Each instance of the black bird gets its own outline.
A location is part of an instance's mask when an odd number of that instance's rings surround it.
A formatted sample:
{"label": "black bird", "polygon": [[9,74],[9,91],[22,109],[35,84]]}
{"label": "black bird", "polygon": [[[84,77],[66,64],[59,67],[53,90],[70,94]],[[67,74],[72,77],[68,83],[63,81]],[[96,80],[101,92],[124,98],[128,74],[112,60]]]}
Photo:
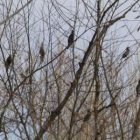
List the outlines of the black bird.
{"label": "black bird", "polygon": [[84,118],[83,121],[83,122],[87,122],[90,118],[91,116],[91,112],[89,108],[87,111],[87,113]]}
{"label": "black bird", "polygon": [[45,53],[43,45],[43,43],[42,43],[39,51],[40,57],[40,61],[43,62],[44,61]]}
{"label": "black bird", "polygon": [[6,70],[8,70],[12,62],[12,58],[11,55],[9,55],[5,62],[5,63]]}
{"label": "black bird", "polygon": [[129,47],[128,46],[125,50],[124,54],[123,52],[122,58],[126,58],[128,55],[130,51]]}
{"label": "black bird", "polygon": [[136,88],[137,98],[140,94],[140,79],[138,82],[138,86],[137,84]]}
{"label": "black bird", "polygon": [[74,30],[72,30],[71,33],[68,38],[68,46],[72,45],[74,41]]}

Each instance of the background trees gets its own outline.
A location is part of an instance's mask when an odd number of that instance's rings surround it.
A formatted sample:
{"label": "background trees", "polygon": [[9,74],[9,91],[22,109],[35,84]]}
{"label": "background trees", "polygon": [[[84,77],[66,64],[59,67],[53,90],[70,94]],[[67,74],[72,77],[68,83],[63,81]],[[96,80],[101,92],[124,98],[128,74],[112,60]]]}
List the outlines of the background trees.
{"label": "background trees", "polygon": [[[0,28],[1,32],[0,37],[1,69],[0,78],[0,87],[1,91],[0,102],[0,135],[1,139],[31,139],[38,140],[42,139],[71,140],[88,140],[93,139],[97,140],[116,139],[138,139],[140,117],[139,100],[136,96],[136,88],[139,78],[139,26],[139,0],[132,1],[126,0],[103,1],[99,0],[91,2],[91,1],[74,0],[70,2],[66,1],[33,1],[33,0],[25,2],[20,1],[5,1],[0,3],[1,7]],[[69,34],[74,30],[74,42],[68,43]],[[124,58],[121,57],[125,51],[126,47],[130,47],[130,53]],[[9,55],[11,58],[10,65],[8,60]]]}

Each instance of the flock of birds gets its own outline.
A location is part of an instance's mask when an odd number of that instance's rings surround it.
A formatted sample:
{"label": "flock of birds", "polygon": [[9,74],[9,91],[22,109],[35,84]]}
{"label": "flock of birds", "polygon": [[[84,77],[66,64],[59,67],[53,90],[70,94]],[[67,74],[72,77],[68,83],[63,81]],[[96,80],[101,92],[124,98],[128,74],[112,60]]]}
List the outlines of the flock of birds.
{"label": "flock of birds", "polygon": [[[45,55],[44,46],[43,48],[44,44],[42,43],[39,51],[40,59],[41,62],[45,61],[44,60]],[[9,55],[5,62],[6,71],[8,71],[9,68],[13,61],[13,59],[11,55]],[[72,30],[71,33],[68,38],[68,47],[72,45],[74,41],[74,30]],[[86,114],[84,118],[83,117],[83,122],[86,122],[90,119],[92,111],[91,113],[90,109],[88,109]],[[131,48],[127,47],[124,52],[122,56],[122,59],[126,58],[129,54],[130,53],[130,49]],[[140,94],[140,80],[139,80],[137,85],[136,88],[137,98]]]}
{"label": "flock of birds", "polygon": [[[44,46],[43,48],[44,45],[43,42],[42,42],[39,52],[41,64],[44,60],[45,56]],[[7,72],[9,68],[13,61],[13,59],[11,55],[9,55],[5,62],[5,67]],[[72,45],[74,42],[74,30],[72,30],[68,38],[68,47]],[[130,53],[130,49],[131,48],[127,47],[124,52],[122,56],[122,59],[126,58],[129,54]],[[136,88],[137,96],[140,95],[140,81],[139,79],[138,84]]]}

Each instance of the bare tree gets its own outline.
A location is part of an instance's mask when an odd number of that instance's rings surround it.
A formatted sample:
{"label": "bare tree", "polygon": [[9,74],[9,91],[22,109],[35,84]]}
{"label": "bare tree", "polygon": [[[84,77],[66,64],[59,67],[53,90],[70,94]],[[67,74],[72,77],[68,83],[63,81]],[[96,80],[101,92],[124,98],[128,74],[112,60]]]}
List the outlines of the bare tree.
{"label": "bare tree", "polygon": [[126,18],[133,14],[137,16],[136,10],[140,0],[116,0],[112,1],[98,0],[94,1],[74,0],[70,2],[53,0],[54,1],[40,1],[36,0],[24,1],[18,0],[16,1],[6,1],[0,3],[0,10],[2,11],[0,17],[0,28],[1,32],[0,37],[1,66],[0,81],[1,96],[0,97],[0,139],[46,140],[44,139],[57,140],[97,140],[116,139],[126,140],[139,138],[139,118],[140,114],[139,103],[139,98],[136,93],[136,87],[139,80],[139,59],[137,54],[139,54],[139,43],[135,34],[138,27],[135,23],[132,29]]}

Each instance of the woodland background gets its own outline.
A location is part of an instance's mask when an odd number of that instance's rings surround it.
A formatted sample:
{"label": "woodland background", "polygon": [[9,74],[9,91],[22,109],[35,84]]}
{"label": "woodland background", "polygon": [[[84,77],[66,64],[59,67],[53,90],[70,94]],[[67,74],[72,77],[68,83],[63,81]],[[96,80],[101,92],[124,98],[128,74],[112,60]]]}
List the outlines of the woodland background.
{"label": "woodland background", "polygon": [[[140,140],[140,108],[139,97],[136,93],[136,88],[140,75],[140,18],[140,0],[23,0],[1,0],[0,3],[0,91],[0,139],[9,140],[101,140]],[[74,30],[74,41],[72,45],[68,45],[68,38],[72,30]],[[131,48],[128,56],[122,59],[122,55],[127,47]],[[40,51],[40,48],[45,49],[42,55]],[[85,117],[89,114],[88,118]]]}

